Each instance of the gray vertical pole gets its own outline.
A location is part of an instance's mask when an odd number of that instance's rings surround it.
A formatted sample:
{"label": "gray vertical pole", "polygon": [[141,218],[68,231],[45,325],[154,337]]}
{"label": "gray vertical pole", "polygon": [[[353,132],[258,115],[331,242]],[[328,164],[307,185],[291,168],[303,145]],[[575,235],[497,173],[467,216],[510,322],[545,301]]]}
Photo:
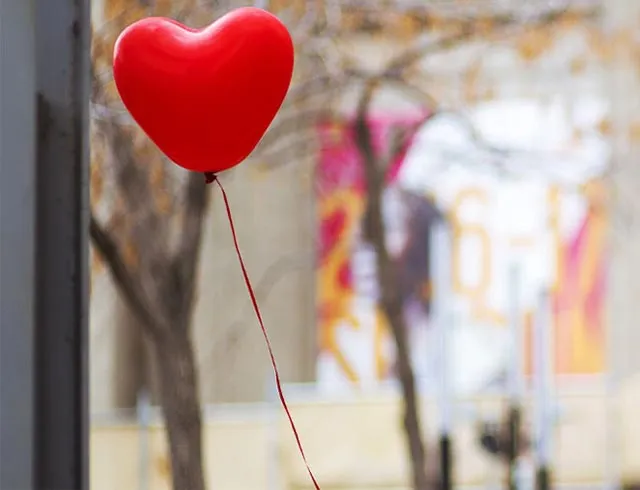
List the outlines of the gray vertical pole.
{"label": "gray vertical pole", "polygon": [[279,490],[282,486],[282,480],[280,476],[280,463],[279,424],[281,411],[280,410],[280,401],[275,380],[269,372],[266,381],[266,397],[268,408],[267,463],[267,490]]}
{"label": "gray vertical pole", "polygon": [[[607,347],[605,383],[605,397],[604,401],[605,405],[605,454],[603,458],[605,486],[603,487],[607,490],[619,490],[621,487],[620,462],[620,453],[621,449],[619,428],[620,424],[618,420],[618,393],[615,376],[614,368],[610,353],[611,347],[608,340]],[[609,335],[612,326],[607,325],[607,332]]]}
{"label": "gray vertical pole", "polygon": [[551,454],[553,415],[552,403],[553,351],[551,338],[552,322],[550,299],[549,292],[545,291],[540,294],[536,310],[534,330],[533,334],[534,364],[534,415],[535,437],[536,467],[536,490],[548,490],[551,486]]}
{"label": "gray vertical pole", "polygon": [[522,405],[524,394],[524,378],[523,359],[524,333],[520,294],[521,276],[520,267],[515,263],[510,265],[508,277],[509,300],[509,324],[511,336],[510,365],[508,372],[509,380],[509,410],[508,414],[509,444],[507,456],[508,464],[508,489],[513,490],[519,489],[519,459],[520,437],[522,422]]}
{"label": "gray vertical pole", "polygon": [[[620,420],[620,382],[624,376],[637,373],[640,358],[635,355],[639,339],[636,319],[638,314],[637,290],[640,267],[640,250],[637,245],[640,234],[640,202],[637,191],[640,175],[637,163],[639,150],[638,142],[631,138],[629,129],[637,117],[637,109],[640,102],[640,76],[628,60],[635,58],[625,43],[615,43],[612,58],[605,75],[605,85],[611,109],[612,131],[611,139],[613,155],[605,178],[610,197],[607,201],[607,213],[610,217],[607,264],[606,365],[606,443],[603,461],[608,490],[618,489],[623,486],[621,458],[623,431],[623,425]],[[626,0],[607,0],[603,5],[603,30],[611,38],[627,30],[635,32],[640,14],[640,3]]]}
{"label": "gray vertical pole", "polygon": [[524,360],[525,335],[521,293],[522,273],[520,266],[516,264],[511,264],[509,271],[509,323],[511,331],[512,346],[512,350],[510,359],[511,363],[509,375],[509,388],[511,400],[518,405],[522,404],[525,394],[526,389],[525,385]]}
{"label": "gray vertical pole", "polygon": [[0,489],[33,489],[33,363],[34,359],[33,336],[35,317],[34,313],[35,255],[35,107],[34,103],[35,83],[35,37],[33,6],[29,0],[0,0],[0,319]]}
{"label": "gray vertical pole", "polygon": [[31,0],[35,13],[36,51],[37,162],[36,173],[36,275],[35,442],[35,487],[44,490],[75,490],[88,488],[88,392],[87,339],[88,307],[88,184],[89,158],[88,121],[90,88],[90,29],[89,0]]}
{"label": "gray vertical pole", "polygon": [[149,475],[151,466],[150,439],[151,407],[150,397],[147,388],[142,388],[138,394],[137,407],[138,428],[139,440],[139,490],[149,490]]}
{"label": "gray vertical pole", "polygon": [[453,315],[451,297],[451,248],[447,222],[441,219],[433,224],[430,254],[433,287],[431,304],[434,317],[436,321],[437,334],[439,341],[439,375],[440,379],[438,392],[439,430],[441,489],[446,490],[451,490],[452,486],[453,464],[451,442],[451,428],[453,412],[453,407],[451,401],[451,388],[449,368],[450,364],[450,338],[453,325]]}

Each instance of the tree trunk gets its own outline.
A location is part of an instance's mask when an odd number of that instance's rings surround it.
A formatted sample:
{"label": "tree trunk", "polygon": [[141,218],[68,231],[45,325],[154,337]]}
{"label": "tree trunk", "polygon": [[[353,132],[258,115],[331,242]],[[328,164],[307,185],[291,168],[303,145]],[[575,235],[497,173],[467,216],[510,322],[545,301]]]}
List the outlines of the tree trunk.
{"label": "tree trunk", "polygon": [[154,343],[161,404],[164,417],[169,449],[171,457],[173,490],[205,490],[202,444],[202,420],[201,416],[197,374],[194,353],[187,328],[176,329]]}
{"label": "tree trunk", "polygon": [[403,304],[396,269],[387,249],[385,239],[385,225],[382,212],[382,197],[385,175],[374,153],[369,126],[366,120],[367,109],[373,93],[374,86],[369,86],[364,92],[359,105],[358,115],[354,126],[357,145],[363,160],[367,190],[367,203],[364,221],[365,235],[376,251],[377,275],[381,296],[379,302],[391,328],[396,346],[396,359],[398,374],[403,392],[404,410],[403,422],[411,463],[413,490],[428,490],[430,486],[425,466],[425,448],[422,437],[414,375],[407,338],[407,327],[403,313]]}
{"label": "tree trunk", "polygon": [[413,488],[417,490],[427,490],[431,487],[425,467],[425,459],[426,455],[421,433],[421,426],[418,408],[419,404],[416,391],[414,374],[410,362],[411,358],[407,340],[407,331],[401,308],[395,300],[382,305],[392,330],[396,346],[396,353],[398,376],[402,387],[404,407],[403,423],[406,435],[406,439],[411,460]]}

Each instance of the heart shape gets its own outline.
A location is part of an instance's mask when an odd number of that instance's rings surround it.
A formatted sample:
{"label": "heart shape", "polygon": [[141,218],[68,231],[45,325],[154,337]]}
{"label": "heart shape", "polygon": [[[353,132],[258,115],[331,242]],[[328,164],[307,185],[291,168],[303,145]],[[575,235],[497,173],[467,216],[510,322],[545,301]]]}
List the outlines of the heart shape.
{"label": "heart shape", "polygon": [[252,152],[270,125],[285,98],[292,78],[294,59],[293,43],[286,28],[277,17],[261,9],[249,7],[232,11],[202,30],[190,29],[171,19],[156,17],[145,18],[127,27],[116,40],[113,66],[115,83],[124,104],[134,119],[156,145],[175,163],[191,171],[218,173],[239,164]]}

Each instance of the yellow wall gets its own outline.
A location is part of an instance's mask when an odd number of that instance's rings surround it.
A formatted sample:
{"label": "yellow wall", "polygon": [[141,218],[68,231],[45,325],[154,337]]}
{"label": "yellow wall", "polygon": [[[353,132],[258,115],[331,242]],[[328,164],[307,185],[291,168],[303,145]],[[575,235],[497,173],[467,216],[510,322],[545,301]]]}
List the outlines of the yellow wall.
{"label": "yellow wall", "polygon": [[[405,488],[407,470],[401,428],[399,406],[391,397],[381,396],[338,403],[296,404],[292,407],[308,456],[324,489],[359,490],[372,487],[389,490]],[[226,406],[206,417],[205,440],[206,465],[209,488],[217,490],[267,490],[269,478],[278,478],[281,484],[276,488],[303,489],[311,488],[285,419],[279,415],[275,425],[269,422],[274,416],[265,410]],[[618,397],[608,406],[615,411],[617,441],[607,438],[605,397],[574,396],[562,398],[563,414],[555,442],[555,475],[560,483],[596,483],[606,478],[605,461],[618,461],[625,480],[640,479],[640,458],[632,456],[640,453],[640,424],[634,420],[635,396]],[[140,470],[138,429],[133,425],[94,426],[92,433],[92,489],[109,490],[116,488],[138,489]],[[456,423],[455,446],[457,454],[456,480],[463,485],[479,485],[497,481],[503,471],[478,450],[471,418]],[[169,490],[169,478],[166,449],[160,425],[150,428],[150,490]],[[482,399],[469,403],[481,414],[498,414],[501,406],[498,400]],[[423,415],[430,429],[434,428],[436,417],[435,407],[427,406]],[[275,450],[269,439],[277,437]]]}

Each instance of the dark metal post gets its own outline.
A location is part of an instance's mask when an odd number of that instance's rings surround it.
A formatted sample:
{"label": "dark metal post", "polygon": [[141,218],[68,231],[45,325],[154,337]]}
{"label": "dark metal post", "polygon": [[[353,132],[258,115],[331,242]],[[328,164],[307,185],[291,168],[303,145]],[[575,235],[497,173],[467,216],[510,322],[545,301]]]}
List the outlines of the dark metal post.
{"label": "dark metal post", "polygon": [[550,490],[550,471],[548,466],[539,466],[536,470],[536,490]]}
{"label": "dark metal post", "polygon": [[0,227],[1,231],[0,266],[0,489],[81,490],[88,488],[87,347],[87,219],[89,36],[88,0],[1,0],[0,5],[0,78]]}
{"label": "dark metal post", "polygon": [[45,490],[88,489],[88,304],[88,211],[90,56],[90,29],[89,0],[36,0],[29,2],[35,12],[36,54],[37,162],[36,171],[36,327],[35,392],[35,488]]}
{"label": "dark metal post", "polygon": [[450,434],[446,433],[441,435],[439,440],[440,456],[441,490],[453,490],[452,471],[452,460],[451,441]]}
{"label": "dark metal post", "polygon": [[521,421],[522,416],[520,405],[511,401],[508,413],[508,451],[507,455],[508,473],[508,490],[519,490],[518,479],[518,461],[520,450],[520,443]]}

